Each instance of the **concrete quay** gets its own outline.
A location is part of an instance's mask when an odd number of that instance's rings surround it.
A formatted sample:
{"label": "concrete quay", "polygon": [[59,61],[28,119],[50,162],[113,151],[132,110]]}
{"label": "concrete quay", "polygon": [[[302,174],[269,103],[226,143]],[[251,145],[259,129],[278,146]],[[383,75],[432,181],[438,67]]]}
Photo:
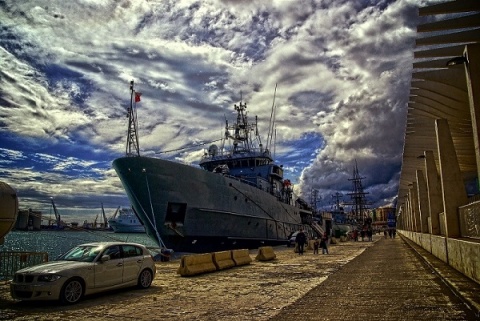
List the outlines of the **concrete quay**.
{"label": "concrete quay", "polygon": [[[146,290],[126,289],[87,297],[75,306],[61,306],[55,302],[19,302],[10,298],[7,284],[0,284],[0,320],[229,320],[459,320],[479,320],[480,285],[465,277],[411,242],[403,238],[385,239],[381,236],[374,236],[374,242],[343,242],[329,246],[329,255],[313,254],[311,250],[302,255],[295,254],[290,247],[275,247],[276,260],[264,262],[255,261],[248,265],[190,277],[181,277],[176,272],[179,266],[179,259],[157,263],[158,271],[152,287]],[[252,250],[250,256],[255,257],[257,250]]]}
{"label": "concrete quay", "polygon": [[400,237],[393,239],[382,239],[337,272],[333,274],[324,282],[310,291],[302,298],[293,304],[284,308],[269,320],[300,320],[304,321],[315,320],[480,320],[480,285],[450,267],[406,238]]}

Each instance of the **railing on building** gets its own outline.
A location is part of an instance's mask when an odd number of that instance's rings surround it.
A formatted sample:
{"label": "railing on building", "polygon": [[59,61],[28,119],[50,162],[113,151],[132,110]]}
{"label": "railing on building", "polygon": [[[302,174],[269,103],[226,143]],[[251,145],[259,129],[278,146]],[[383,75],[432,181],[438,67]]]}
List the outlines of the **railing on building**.
{"label": "railing on building", "polygon": [[4,251],[0,251],[0,281],[7,281],[13,278],[15,272],[20,269],[42,263],[48,261],[48,252],[24,252]]}
{"label": "railing on building", "polygon": [[460,206],[459,211],[460,229],[462,237],[468,237],[478,239],[480,239],[480,201],[477,201],[461,207]]}

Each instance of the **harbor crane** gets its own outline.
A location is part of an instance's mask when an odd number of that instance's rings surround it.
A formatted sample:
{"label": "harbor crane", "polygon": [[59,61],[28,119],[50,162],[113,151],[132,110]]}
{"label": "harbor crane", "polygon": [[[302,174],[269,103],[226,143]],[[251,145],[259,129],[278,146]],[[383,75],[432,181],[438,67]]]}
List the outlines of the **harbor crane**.
{"label": "harbor crane", "polygon": [[61,217],[58,211],[54,202],[53,197],[51,197],[51,202],[53,209],[55,217],[56,224],[57,228],[60,228],[61,226]]}
{"label": "harbor crane", "polygon": [[106,215],[105,212],[103,205],[103,203],[101,203],[102,214],[103,218],[103,228],[106,229],[108,228],[108,220]]}

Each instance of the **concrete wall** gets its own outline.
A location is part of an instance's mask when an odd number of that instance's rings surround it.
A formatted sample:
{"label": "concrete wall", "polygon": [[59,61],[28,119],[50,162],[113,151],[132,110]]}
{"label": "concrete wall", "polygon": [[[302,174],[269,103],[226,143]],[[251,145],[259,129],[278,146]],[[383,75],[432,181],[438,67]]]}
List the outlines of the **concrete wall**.
{"label": "concrete wall", "polygon": [[447,241],[449,264],[457,270],[476,281],[480,284],[480,242],[473,242],[468,240],[458,239],[448,239]]}
{"label": "concrete wall", "polygon": [[421,234],[421,246],[426,250],[431,253],[432,252],[431,239],[431,235],[429,234]]}
{"label": "concrete wall", "polygon": [[442,236],[432,235],[431,238],[431,253],[436,257],[448,264],[447,253],[447,249],[445,239],[446,238]]}
{"label": "concrete wall", "polygon": [[480,284],[480,241],[476,240],[450,238],[446,238],[442,236],[418,233],[409,231],[399,230],[398,233],[401,234],[412,241],[455,269],[476,282]]}

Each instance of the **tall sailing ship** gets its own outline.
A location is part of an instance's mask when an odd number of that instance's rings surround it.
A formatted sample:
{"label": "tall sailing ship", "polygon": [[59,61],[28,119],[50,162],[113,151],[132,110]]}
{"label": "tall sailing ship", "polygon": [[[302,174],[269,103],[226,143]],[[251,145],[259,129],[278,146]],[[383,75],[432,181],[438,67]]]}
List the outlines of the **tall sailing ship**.
{"label": "tall sailing ship", "polygon": [[369,206],[372,203],[368,201],[366,197],[369,193],[364,191],[362,181],[366,177],[361,177],[359,173],[357,162],[355,160],[355,166],[353,170],[353,177],[348,180],[352,181],[353,187],[353,191],[347,195],[351,196],[351,201],[343,204],[352,206],[352,221],[361,228],[370,227],[371,223],[371,219],[368,213],[369,211]]}
{"label": "tall sailing ship", "polygon": [[[113,165],[125,189],[134,210],[143,223],[147,234],[158,241],[161,247],[184,252],[200,252],[239,248],[255,248],[259,246],[285,244],[290,234],[302,228],[313,237],[315,232],[322,233],[322,229],[312,221],[312,212],[308,203],[294,195],[292,186],[289,180],[284,179],[282,166],[275,164],[269,150],[262,145],[256,123],[249,122],[246,103],[241,102],[234,106],[237,116],[233,124],[226,122],[225,137],[221,146],[211,145],[208,149],[197,167],[157,158],[140,156],[136,126],[136,104],[139,100],[131,81],[131,92],[126,156],[114,160]],[[234,142],[229,149],[224,146],[227,141]]]}

